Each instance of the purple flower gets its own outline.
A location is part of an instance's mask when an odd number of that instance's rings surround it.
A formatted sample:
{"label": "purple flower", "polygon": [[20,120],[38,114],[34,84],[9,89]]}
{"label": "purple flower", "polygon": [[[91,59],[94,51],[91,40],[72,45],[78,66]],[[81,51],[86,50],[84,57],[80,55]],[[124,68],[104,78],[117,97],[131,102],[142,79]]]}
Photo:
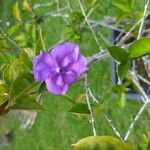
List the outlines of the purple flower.
{"label": "purple flower", "polygon": [[80,54],[80,50],[78,45],[70,43],[63,43],[54,47],[50,52],[46,52],[42,51],[41,50],[40,55],[36,56],[33,60],[33,71],[34,77],[37,82],[44,81],[45,81],[47,89],[50,93],[57,94],[64,94],[66,93],[69,86],[76,82],[81,73],[86,72],[87,60],[83,55]]}

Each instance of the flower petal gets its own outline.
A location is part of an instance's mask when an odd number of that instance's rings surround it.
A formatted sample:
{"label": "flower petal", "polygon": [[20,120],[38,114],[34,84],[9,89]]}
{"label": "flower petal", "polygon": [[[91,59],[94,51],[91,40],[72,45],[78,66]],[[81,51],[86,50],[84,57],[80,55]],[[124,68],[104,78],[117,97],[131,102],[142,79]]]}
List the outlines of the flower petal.
{"label": "flower petal", "polygon": [[87,67],[87,60],[83,55],[79,55],[79,57],[78,61],[77,61],[69,66],[67,69],[67,71],[71,70],[69,71],[74,71],[77,75],[78,76],[82,73],[84,73],[86,71]]}
{"label": "flower petal", "polygon": [[58,66],[57,63],[54,62],[51,58],[49,53],[41,51],[40,55],[36,56],[33,60],[33,69],[32,73],[34,74],[34,77],[37,82],[42,81],[43,81],[47,78],[49,77],[53,77],[56,73],[56,69],[54,69]]}
{"label": "flower petal", "polygon": [[73,71],[67,71],[69,72],[65,72],[63,75],[63,81],[69,85],[74,84],[72,83],[76,82],[77,78],[78,78],[77,74]]}
{"label": "flower petal", "polygon": [[45,81],[46,83],[47,90],[51,93],[59,95],[63,95],[67,92],[68,86],[66,83],[62,82],[62,78],[61,75],[56,75],[55,77],[46,79]]}
{"label": "flower petal", "polygon": [[[72,44],[72,43],[63,43],[56,46],[52,49],[52,51],[50,51],[50,54],[53,60],[57,61],[57,63],[59,63],[60,66],[62,67],[64,67],[64,65],[66,65],[66,60],[70,60],[71,62],[75,62],[78,59],[78,55],[79,55],[79,46],[75,44]],[[66,59],[66,57],[68,58]],[[64,60],[65,58],[66,60]],[[64,60],[64,61],[63,60]],[[62,64],[63,63],[63,64]]]}

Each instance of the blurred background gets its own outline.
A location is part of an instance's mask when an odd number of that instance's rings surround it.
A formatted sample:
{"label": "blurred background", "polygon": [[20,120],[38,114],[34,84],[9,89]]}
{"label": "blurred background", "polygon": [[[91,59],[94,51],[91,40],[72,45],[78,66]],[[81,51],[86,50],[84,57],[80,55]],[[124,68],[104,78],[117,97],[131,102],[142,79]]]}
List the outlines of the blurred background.
{"label": "blurred background", "polygon": [[[0,117],[0,149],[5,150],[62,150],[71,149],[70,145],[80,139],[87,136],[92,135],[91,123],[88,114],[75,114],[69,112],[73,105],[72,101],[81,102],[85,102],[85,98],[84,81],[81,80],[70,87],[70,88],[66,96],[56,96],[45,92],[42,97],[43,101],[43,105],[46,111],[37,113],[31,112],[32,118],[28,113],[22,114],[19,112],[10,111],[7,115]],[[74,42],[80,45],[81,51],[86,57],[92,56],[95,53],[99,52],[99,47],[96,43],[94,38],[85,21],[81,9],[77,0],[28,0],[29,8],[25,5],[24,0],[0,0],[0,25],[5,32],[18,44],[23,47],[30,48],[32,44],[30,41],[30,36],[26,31],[27,25],[33,22],[42,30],[44,42],[47,50],[55,44],[63,40]],[[92,64],[88,72],[90,85],[93,92],[98,99],[103,101],[105,109],[112,119],[114,124],[121,134],[125,135],[128,127],[133,120],[143,102],[139,101],[131,100],[126,100],[126,105],[122,107],[115,101],[110,88],[112,85],[111,77],[112,65],[112,59],[107,59],[102,61]],[[82,4],[91,21],[96,21],[98,22],[102,20],[107,21],[114,22],[114,18],[117,18],[119,24],[119,18],[124,16],[118,16],[118,8],[113,5],[114,2],[110,0],[81,0]],[[150,113],[147,109],[142,115],[132,132],[129,138],[130,143],[134,143],[138,149],[140,143],[142,143],[145,137],[150,137],[149,114]],[[111,128],[105,119],[102,112],[98,110],[95,111],[96,117],[96,123],[98,135],[110,135],[115,136]],[[104,27],[97,23],[94,28],[95,33],[101,46],[104,47],[107,42],[112,42],[112,30]],[[142,14],[144,3],[143,5],[143,0],[136,0],[134,10],[140,17],[140,11]],[[99,33],[102,33],[103,37],[99,36]],[[29,123],[33,118],[33,123]],[[13,46],[10,49],[15,50]],[[29,10],[31,6],[33,10]],[[31,120],[27,120],[30,116]]]}

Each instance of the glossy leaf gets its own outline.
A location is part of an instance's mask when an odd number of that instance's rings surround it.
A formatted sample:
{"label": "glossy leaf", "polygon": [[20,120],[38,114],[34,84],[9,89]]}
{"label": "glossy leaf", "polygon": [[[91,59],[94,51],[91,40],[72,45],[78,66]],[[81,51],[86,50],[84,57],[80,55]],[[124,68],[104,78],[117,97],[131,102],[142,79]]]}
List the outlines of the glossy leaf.
{"label": "glossy leaf", "polygon": [[146,55],[150,54],[150,38],[144,38],[137,40],[130,45],[128,50],[129,52],[129,58],[131,59],[135,59],[143,56]]}
{"label": "glossy leaf", "polygon": [[9,97],[11,104],[24,95],[32,89],[38,84],[34,82],[34,79],[32,74],[30,73],[24,73],[22,74],[16,78],[12,85],[10,90]]}
{"label": "glossy leaf", "polygon": [[134,150],[132,146],[131,145],[124,142],[116,138],[109,136],[90,136],[85,138],[84,138],[78,141],[77,143],[73,144],[72,145],[73,150]]}
{"label": "glossy leaf", "polygon": [[68,111],[72,113],[83,114],[90,114],[87,104],[82,103],[78,103],[74,105],[74,106]]}
{"label": "glossy leaf", "polygon": [[23,99],[18,100],[16,104],[11,107],[11,109],[16,110],[29,110],[44,111],[45,110],[42,105],[37,102],[32,96],[24,96]]}
{"label": "glossy leaf", "polygon": [[127,75],[129,67],[130,67],[130,62],[126,62],[128,63],[123,63],[119,64],[118,69],[118,74],[121,80],[123,80],[126,75]]}
{"label": "glossy leaf", "polygon": [[123,49],[119,47],[115,46],[110,46],[112,47],[108,47],[108,50],[110,54],[116,61],[123,62],[127,62],[128,60],[128,56],[129,54]]}

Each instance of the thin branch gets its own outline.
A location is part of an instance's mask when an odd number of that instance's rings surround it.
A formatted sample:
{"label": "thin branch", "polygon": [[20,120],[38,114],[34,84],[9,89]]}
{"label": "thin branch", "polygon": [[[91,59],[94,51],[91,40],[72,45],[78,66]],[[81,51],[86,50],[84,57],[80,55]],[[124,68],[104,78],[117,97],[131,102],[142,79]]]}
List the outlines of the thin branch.
{"label": "thin branch", "polygon": [[91,119],[92,127],[93,131],[93,135],[96,136],[97,135],[96,132],[96,124],[94,114],[90,103],[90,99],[88,87],[88,80],[87,82],[88,78],[87,80],[87,74],[84,74],[85,84],[86,95],[86,99],[89,111],[90,111]]}
{"label": "thin branch", "polygon": [[101,61],[102,60],[110,57],[110,54],[107,52],[100,52],[96,54],[95,54],[92,56],[88,58],[88,66],[89,66],[93,63],[97,61]]}
{"label": "thin branch", "polygon": [[[107,115],[105,111],[103,111],[105,117],[112,129],[116,135],[117,136],[123,141],[124,141],[124,140],[113,124],[112,121],[108,115],[108,113]],[[87,77],[86,78],[86,91],[89,92],[89,96],[93,99],[93,102],[97,102],[95,103],[99,104],[99,102],[94,95],[91,90],[89,85]]]}
{"label": "thin branch", "polygon": [[95,27],[100,26],[105,27],[109,29],[114,30],[121,32],[126,33],[126,31],[120,28],[108,23],[104,21],[96,21],[89,19],[89,23],[93,25],[90,26],[93,28],[97,28]]}
{"label": "thin branch", "polygon": [[0,26],[0,33],[11,43],[19,49],[23,49],[18,45],[9,37],[8,37],[1,27]]}
{"label": "thin branch", "polygon": [[89,29],[90,29],[97,44],[100,50],[102,51],[102,47],[101,49],[99,42],[93,29],[91,26],[91,25],[88,20],[87,16],[84,9],[80,0],[78,0],[78,3],[82,12],[86,22],[89,27]]}
{"label": "thin branch", "polygon": [[104,116],[113,130],[117,137],[118,136],[123,142],[124,140],[123,138],[118,131],[113,124],[112,121],[108,115],[109,114],[105,114],[107,113],[103,111],[104,115]]}
{"label": "thin branch", "polygon": [[141,23],[142,19],[141,19],[135,23],[131,28],[121,39],[117,44],[118,45],[119,45],[125,41],[126,39],[137,26]]}
{"label": "thin branch", "polygon": [[108,45],[110,44],[110,41],[107,40],[102,33],[98,32],[98,34],[104,43]]}
{"label": "thin branch", "polygon": [[150,81],[147,80],[147,79],[142,76],[138,74],[137,75],[137,76],[140,80],[144,82],[148,85],[150,86]]}
{"label": "thin branch", "polygon": [[48,7],[53,5],[57,2],[54,2],[56,1],[48,3],[42,4],[44,3],[40,4],[35,4],[33,7],[34,10],[38,8],[44,7]]}
{"label": "thin branch", "polygon": [[71,13],[72,11],[73,13],[73,10],[70,0],[66,0],[66,2]]}
{"label": "thin branch", "polygon": [[150,0],[147,0],[146,4],[145,4],[143,16],[141,19],[142,19],[140,29],[139,30],[137,39],[141,39],[140,38],[142,34],[142,31],[144,24],[146,16],[146,15],[148,8],[148,7]]}
{"label": "thin branch", "polygon": [[128,138],[135,124],[145,109],[148,103],[144,103],[139,111],[133,121],[130,125],[129,129],[128,129],[124,139],[126,141]]}
{"label": "thin branch", "polygon": [[138,80],[138,77],[137,77],[135,72],[134,71],[130,71],[130,74],[134,83],[140,91],[144,98],[144,102],[143,100],[144,103],[150,102],[150,100],[146,93],[140,84]]}

